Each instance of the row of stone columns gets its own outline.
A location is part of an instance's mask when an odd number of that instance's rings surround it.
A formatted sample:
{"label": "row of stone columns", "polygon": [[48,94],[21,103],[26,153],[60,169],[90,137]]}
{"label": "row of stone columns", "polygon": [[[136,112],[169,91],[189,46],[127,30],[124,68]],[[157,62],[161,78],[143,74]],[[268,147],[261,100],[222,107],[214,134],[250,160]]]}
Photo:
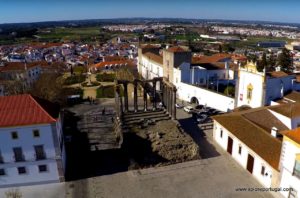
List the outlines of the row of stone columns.
{"label": "row of stone columns", "polygon": [[[175,87],[162,82],[162,78],[161,80],[153,79],[152,82],[153,90],[152,88],[153,100],[153,110],[156,110],[157,106],[156,99],[157,99],[156,94],[156,85],[158,81],[160,82],[160,86],[162,93],[162,102],[170,116],[173,118],[171,119],[176,119],[176,106],[175,108],[176,100],[176,91],[177,91]],[[128,86],[129,82],[127,81],[118,81],[118,84],[122,84],[124,88],[124,105],[123,102],[122,97],[120,97],[120,90],[118,86],[117,90],[117,94],[120,102],[116,103],[119,106],[120,110],[119,110],[122,115],[123,112],[127,112],[129,111],[128,98]],[[138,110],[138,80],[133,81],[134,89],[134,111],[137,112]],[[143,96],[144,106],[143,104],[144,111],[148,111],[147,92],[145,88],[145,82],[143,82]]]}
{"label": "row of stone columns", "polygon": [[176,119],[176,106],[175,108],[176,100],[176,91],[177,91],[175,87],[171,87],[165,84],[162,87],[162,99],[163,103],[166,108],[167,111],[172,118],[172,119]]}

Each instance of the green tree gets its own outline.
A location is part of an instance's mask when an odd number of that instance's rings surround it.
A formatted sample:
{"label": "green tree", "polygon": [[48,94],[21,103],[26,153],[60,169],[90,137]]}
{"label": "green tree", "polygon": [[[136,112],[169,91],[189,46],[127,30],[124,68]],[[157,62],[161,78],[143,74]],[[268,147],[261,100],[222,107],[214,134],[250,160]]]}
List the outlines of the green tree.
{"label": "green tree", "polygon": [[224,91],[224,94],[231,96],[234,96],[235,94],[235,90],[234,86],[230,86],[230,85],[226,87]]}
{"label": "green tree", "polygon": [[271,53],[268,59],[267,64],[268,62],[267,69],[268,72],[275,71],[276,62],[276,58],[275,60],[273,53]]}
{"label": "green tree", "polygon": [[218,46],[219,50],[219,53],[222,53],[223,52],[222,47],[222,45],[220,45]]}
{"label": "green tree", "polygon": [[266,53],[263,53],[262,58],[262,59],[257,62],[257,69],[260,73],[261,72],[268,66],[266,55]]}
{"label": "green tree", "polygon": [[281,67],[281,71],[288,73],[292,73],[294,68],[293,65],[292,56],[291,58],[290,51],[288,49],[284,48],[282,51],[282,53],[278,56],[277,65]]}

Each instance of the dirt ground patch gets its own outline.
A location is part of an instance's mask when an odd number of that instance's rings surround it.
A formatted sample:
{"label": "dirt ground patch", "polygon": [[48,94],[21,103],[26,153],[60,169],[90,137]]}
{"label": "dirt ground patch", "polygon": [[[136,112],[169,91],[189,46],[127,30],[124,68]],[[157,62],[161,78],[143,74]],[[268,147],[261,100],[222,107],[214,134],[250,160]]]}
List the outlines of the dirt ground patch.
{"label": "dirt ground patch", "polygon": [[151,151],[164,160],[154,165],[155,166],[161,166],[169,164],[178,163],[191,160],[200,159],[199,152],[199,148],[197,144],[193,140],[190,136],[180,130],[177,126],[178,126],[176,122],[171,120],[167,120],[165,121],[161,121],[155,124],[156,125],[151,125],[144,129],[141,129],[138,125],[132,129],[136,134],[137,136],[150,142],[151,146]]}

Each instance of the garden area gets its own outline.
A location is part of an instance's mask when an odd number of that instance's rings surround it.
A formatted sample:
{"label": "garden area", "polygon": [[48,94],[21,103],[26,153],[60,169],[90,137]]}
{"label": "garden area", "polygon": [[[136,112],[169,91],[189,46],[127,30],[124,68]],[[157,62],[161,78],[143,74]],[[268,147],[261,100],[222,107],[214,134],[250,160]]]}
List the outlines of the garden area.
{"label": "garden area", "polygon": [[73,75],[68,77],[67,77],[64,82],[64,85],[71,85],[84,82],[86,79],[87,78],[83,75]]}
{"label": "garden area", "polygon": [[115,78],[116,78],[116,74],[114,73],[109,73],[103,72],[105,73],[100,73],[96,75],[96,77],[97,81],[102,82],[114,82]]}

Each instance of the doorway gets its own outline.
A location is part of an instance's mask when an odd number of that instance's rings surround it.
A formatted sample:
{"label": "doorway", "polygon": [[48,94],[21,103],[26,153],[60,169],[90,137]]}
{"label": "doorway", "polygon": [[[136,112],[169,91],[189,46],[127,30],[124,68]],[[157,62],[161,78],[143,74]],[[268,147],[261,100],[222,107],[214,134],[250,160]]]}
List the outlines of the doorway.
{"label": "doorway", "polygon": [[229,135],[228,137],[227,150],[228,153],[232,154],[233,140]]}
{"label": "doorway", "polygon": [[249,154],[248,155],[247,165],[247,169],[252,175],[254,163],[254,157]]}

